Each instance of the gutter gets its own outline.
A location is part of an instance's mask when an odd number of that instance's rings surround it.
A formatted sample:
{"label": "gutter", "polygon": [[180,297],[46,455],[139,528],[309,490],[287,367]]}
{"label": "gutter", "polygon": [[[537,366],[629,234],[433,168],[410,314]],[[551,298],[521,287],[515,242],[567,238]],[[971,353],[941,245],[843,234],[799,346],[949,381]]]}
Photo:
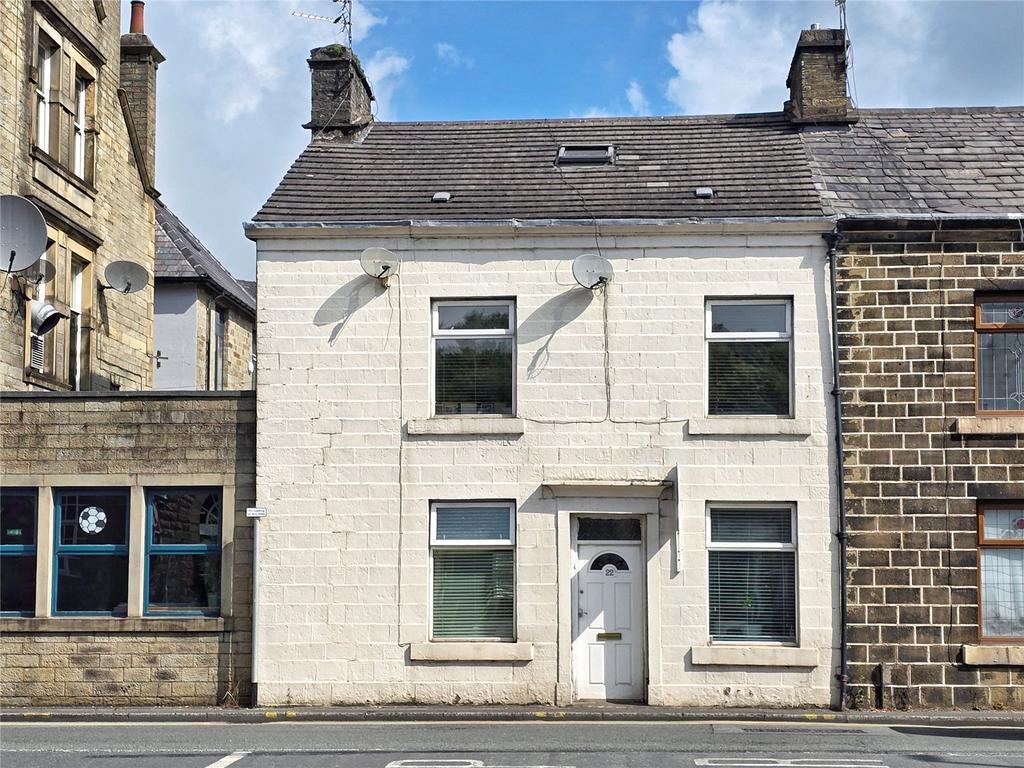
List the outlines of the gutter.
{"label": "gutter", "polygon": [[387,229],[412,230],[436,230],[447,231],[460,228],[475,229],[520,230],[562,228],[578,228],[585,233],[593,233],[595,226],[605,228],[672,227],[695,227],[705,231],[709,227],[729,227],[739,225],[762,227],[766,225],[790,226],[801,231],[828,231],[834,227],[837,218],[830,216],[800,216],[788,217],[770,216],[766,217],[746,217],[624,218],[602,219],[581,218],[503,219],[405,219],[381,220],[287,221],[252,221],[243,223],[243,230],[246,237],[252,240],[277,232],[281,235],[301,230],[324,235],[335,234],[339,231],[367,230],[374,232]]}
{"label": "gutter", "polygon": [[845,497],[845,466],[843,450],[844,442],[842,420],[842,392],[839,363],[837,290],[837,248],[842,236],[837,229],[824,235],[828,248],[826,257],[829,264],[830,280],[832,365],[833,371],[833,387],[832,391],[835,426],[836,477],[838,516],[838,529],[836,536],[839,543],[840,575],[840,653],[839,672],[835,675],[839,685],[839,695],[838,710],[846,709],[846,700],[848,680],[848,661],[847,640],[848,630],[847,611],[848,607],[847,584],[847,529]]}

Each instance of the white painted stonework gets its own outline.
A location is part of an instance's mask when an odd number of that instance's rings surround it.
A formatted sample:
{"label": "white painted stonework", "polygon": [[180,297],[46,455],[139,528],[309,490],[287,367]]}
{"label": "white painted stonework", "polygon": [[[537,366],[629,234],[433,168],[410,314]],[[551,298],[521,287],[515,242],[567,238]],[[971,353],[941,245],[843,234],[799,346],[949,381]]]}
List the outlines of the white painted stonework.
{"label": "white painted stonework", "polygon": [[[571,516],[581,513],[631,514],[643,519],[646,702],[663,705],[829,705],[838,658],[837,563],[829,390],[831,386],[827,266],[820,224],[601,228],[600,249],[616,270],[607,294],[608,395],[606,399],[604,297],[577,286],[569,269],[575,255],[596,250],[593,233],[539,228],[512,230],[263,230],[252,233],[258,244],[258,505],[269,509],[262,526],[260,705],[385,703],[572,703]],[[704,520],[708,502],[793,502],[797,511],[798,645],[711,651],[708,624],[708,558]],[[483,499],[516,500],[516,644],[496,651],[430,643],[429,502]],[[795,419],[731,419],[717,427],[704,403],[706,297],[793,297]],[[515,297],[517,318],[517,418],[491,421],[480,427],[431,419],[431,299]],[[401,258],[401,271],[386,290],[361,272],[357,257],[368,246],[387,246]]]}

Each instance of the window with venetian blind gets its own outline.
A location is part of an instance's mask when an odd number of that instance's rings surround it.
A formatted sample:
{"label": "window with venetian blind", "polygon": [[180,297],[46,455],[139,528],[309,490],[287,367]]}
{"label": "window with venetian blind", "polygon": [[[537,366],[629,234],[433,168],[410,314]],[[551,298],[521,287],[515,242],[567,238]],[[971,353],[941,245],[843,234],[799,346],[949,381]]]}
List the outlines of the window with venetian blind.
{"label": "window with venetian blind", "polygon": [[765,415],[792,416],[791,397],[792,335],[792,302],[787,299],[721,299],[706,302],[707,380],[708,414],[712,416]]}
{"label": "window with venetian blind", "polygon": [[710,506],[708,514],[709,586],[709,619],[711,640],[717,642],[758,642],[795,643],[797,624],[795,510],[789,506],[722,506]]}
{"label": "window with venetian blind", "polygon": [[515,415],[515,354],[516,334],[515,301],[502,299],[482,299],[459,301],[436,301],[433,306],[433,338],[434,354],[433,367],[434,413],[438,416],[461,415]]}
{"label": "window with venetian blind", "polygon": [[500,640],[511,641],[515,639],[515,511],[513,503],[436,503],[431,506],[430,537],[432,568],[432,637],[436,640]]}

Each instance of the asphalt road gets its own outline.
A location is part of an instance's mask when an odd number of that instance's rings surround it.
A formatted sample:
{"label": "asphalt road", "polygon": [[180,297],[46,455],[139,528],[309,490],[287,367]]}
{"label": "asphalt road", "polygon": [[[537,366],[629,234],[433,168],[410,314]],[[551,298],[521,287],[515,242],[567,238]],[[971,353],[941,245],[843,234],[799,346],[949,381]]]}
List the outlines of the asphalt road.
{"label": "asphalt road", "polygon": [[801,768],[1024,768],[1024,728],[943,728],[829,724],[668,723],[281,723],[257,724],[0,724],[0,764],[5,768],[552,768],[767,768],[774,765]]}

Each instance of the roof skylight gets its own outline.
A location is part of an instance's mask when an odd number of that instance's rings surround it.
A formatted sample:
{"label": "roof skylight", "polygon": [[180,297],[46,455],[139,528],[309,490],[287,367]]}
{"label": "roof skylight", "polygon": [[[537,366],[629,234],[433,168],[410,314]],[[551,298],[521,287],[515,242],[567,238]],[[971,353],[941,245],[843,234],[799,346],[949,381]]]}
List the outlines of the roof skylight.
{"label": "roof skylight", "polygon": [[556,166],[571,165],[606,165],[613,164],[615,160],[615,149],[613,145],[562,145],[559,149],[555,161]]}

